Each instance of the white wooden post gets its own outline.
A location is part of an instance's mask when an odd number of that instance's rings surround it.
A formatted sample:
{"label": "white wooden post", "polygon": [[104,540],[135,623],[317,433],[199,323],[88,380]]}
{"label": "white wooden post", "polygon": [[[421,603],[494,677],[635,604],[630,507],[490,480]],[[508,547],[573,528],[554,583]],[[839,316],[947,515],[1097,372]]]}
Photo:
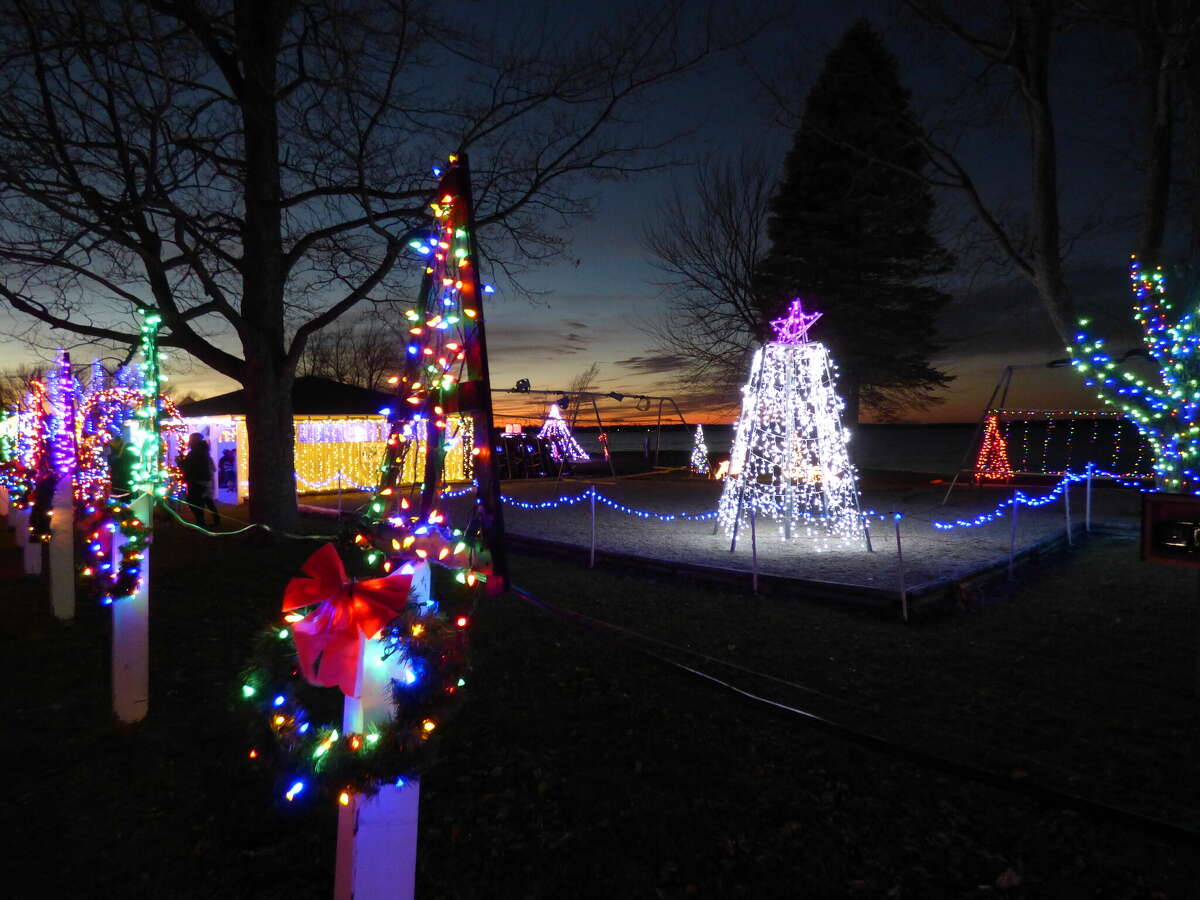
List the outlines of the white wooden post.
{"label": "white wooden post", "polygon": [[1008,581],[1014,581],[1014,566],[1015,550],[1017,527],[1017,517],[1020,497],[1021,493],[1015,489],[1012,497],[1011,520],[1010,545],[1010,551],[1008,567]]}
{"label": "white wooden post", "polygon": [[908,623],[909,617],[906,584],[903,563],[901,538],[900,527],[900,516],[893,514],[895,529],[899,586],[901,604],[903,620]]}
{"label": "white wooden post", "polygon": [[40,539],[33,539],[30,534],[29,525],[32,507],[28,506],[23,510],[21,510],[17,525],[17,544],[22,547],[22,559],[23,571],[25,575],[41,575],[43,568],[43,545]]}
{"label": "white wooden post", "polygon": [[590,486],[591,531],[591,541],[589,563],[589,568],[594,568],[595,562],[596,532],[596,493],[595,486],[594,484]]}
{"label": "white wooden post", "polygon": [[1066,526],[1066,536],[1068,546],[1073,546],[1070,505],[1070,491],[1071,481],[1068,474],[1064,483],[1064,503]]}
{"label": "white wooden post", "polygon": [[[346,803],[339,804],[334,900],[408,900],[414,897],[420,788],[418,779],[404,779],[404,784],[385,785],[372,797],[347,792]],[[343,734],[363,734],[373,725],[385,723],[393,714],[391,680],[399,676],[402,663],[397,653],[387,660],[382,659],[385,643],[382,639],[365,640],[360,663],[359,698],[344,698]],[[429,603],[429,567],[426,562],[417,568],[409,598],[410,602]]]}
{"label": "white wooden post", "polygon": [[751,539],[752,549],[752,587],[753,593],[758,594],[758,572],[757,557],[756,534],[756,511],[753,507],[750,512]]}
{"label": "white wooden post", "polygon": [[[131,723],[141,721],[148,712],[149,677],[148,664],[150,557],[150,550],[148,546],[142,552],[140,588],[134,595],[115,599],[112,605],[112,689],[114,713],[121,722]],[[153,503],[150,494],[142,494],[132,501],[133,514],[148,527],[152,526]],[[124,538],[118,530],[113,536],[113,566],[119,565]]]}
{"label": "white wooden post", "polygon": [[68,474],[60,476],[54,490],[51,508],[49,554],[49,580],[52,609],[56,618],[61,621],[73,619],[75,614],[74,505],[72,477]]}
{"label": "white wooden post", "polygon": [[10,527],[14,530],[14,539],[17,547],[23,548],[27,545],[29,538],[28,524],[29,520],[29,507],[22,508],[10,507],[8,518]]}
{"label": "white wooden post", "polygon": [[1085,501],[1085,531],[1090,533],[1091,527],[1092,495],[1093,471],[1093,466],[1089,463],[1087,470],[1086,490]]}

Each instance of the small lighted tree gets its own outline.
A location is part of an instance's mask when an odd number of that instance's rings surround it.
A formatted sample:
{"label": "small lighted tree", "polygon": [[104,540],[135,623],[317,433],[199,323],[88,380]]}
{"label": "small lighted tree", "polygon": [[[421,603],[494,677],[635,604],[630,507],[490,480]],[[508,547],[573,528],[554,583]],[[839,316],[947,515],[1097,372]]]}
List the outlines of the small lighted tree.
{"label": "small lighted tree", "polygon": [[551,456],[554,461],[583,462],[590,458],[573,436],[568,425],[563,418],[557,404],[551,404],[547,417],[537,437],[548,442]]}
{"label": "small lighted tree", "polygon": [[989,412],[985,420],[985,428],[976,462],[974,476],[977,481],[1001,481],[1011,479],[1014,473],[1009,460],[1005,438],[999,427],[998,415]]}
{"label": "small lighted tree", "polygon": [[1097,388],[1097,396],[1107,404],[1122,409],[1146,439],[1154,454],[1156,479],[1161,489],[1177,493],[1200,493],[1200,481],[1194,468],[1200,452],[1200,336],[1195,318],[1199,304],[1175,318],[1161,267],[1147,272],[1133,256],[1130,269],[1131,285],[1135,299],[1133,315],[1143,330],[1143,340],[1158,369],[1158,377],[1148,382],[1129,371],[1118,369],[1118,362],[1104,349],[1105,342],[1084,332],[1089,320],[1081,318],[1074,342],[1068,347],[1073,367],[1083,375],[1086,385]]}
{"label": "small lighted tree", "polygon": [[698,424],[695,431],[694,442],[690,458],[690,469],[693,474],[704,476],[712,475],[708,459],[708,451],[705,440],[702,425]]}
{"label": "small lighted tree", "polygon": [[789,539],[797,528],[812,537],[847,537],[862,533],[856,473],[847,451],[849,435],[841,423],[842,402],[836,391],[835,371],[825,345],[808,341],[807,331],[822,314],[804,312],[800,300],[793,300],[786,317],[771,322],[777,338],[758,349],[753,361],[749,381],[743,389],[743,402],[718,515],[725,528],[733,534],[751,511],[775,520]]}

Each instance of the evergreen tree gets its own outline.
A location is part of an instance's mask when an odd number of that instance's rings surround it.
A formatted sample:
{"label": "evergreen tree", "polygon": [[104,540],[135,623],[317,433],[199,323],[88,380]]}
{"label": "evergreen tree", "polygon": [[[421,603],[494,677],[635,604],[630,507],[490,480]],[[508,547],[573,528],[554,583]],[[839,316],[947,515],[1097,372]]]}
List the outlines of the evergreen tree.
{"label": "evergreen tree", "polygon": [[825,312],[822,335],[840,366],[847,421],[856,422],[860,402],[887,416],[940,401],[932,393],[951,379],[929,363],[936,351],[935,318],[950,297],[928,284],[930,277],[947,271],[953,259],[929,230],[935,206],[928,184],[918,176],[926,163],[921,130],[899,78],[897,62],[875,29],[863,19],[850,27],[828,58],[806,101],[801,123],[785,162],[784,178],[771,201],[767,228],[770,248],[760,267],[755,293],[762,312],[763,335],[770,315],[797,295]]}

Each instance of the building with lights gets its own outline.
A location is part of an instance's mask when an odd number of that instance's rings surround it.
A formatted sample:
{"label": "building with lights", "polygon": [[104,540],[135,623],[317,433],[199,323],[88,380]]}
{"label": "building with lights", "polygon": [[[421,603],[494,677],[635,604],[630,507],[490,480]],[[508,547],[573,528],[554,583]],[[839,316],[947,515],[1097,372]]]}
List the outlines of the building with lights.
{"label": "building with lights", "polygon": [[[396,401],[396,395],[349,385],[314,376],[296,378],[293,390],[293,407],[297,493],[304,494],[375,489],[389,429],[386,412]],[[249,468],[245,394],[240,390],[179,406],[188,431],[202,433],[209,445],[215,469],[226,450],[234,451],[236,470],[235,489],[214,487],[217,499],[231,504],[245,499],[249,492]],[[470,419],[449,415],[447,429],[450,446],[446,455],[446,479],[451,482],[470,480],[467,465],[472,439]],[[424,442],[422,433],[407,436],[418,444],[418,450],[406,458],[404,480],[418,482],[424,465]]]}

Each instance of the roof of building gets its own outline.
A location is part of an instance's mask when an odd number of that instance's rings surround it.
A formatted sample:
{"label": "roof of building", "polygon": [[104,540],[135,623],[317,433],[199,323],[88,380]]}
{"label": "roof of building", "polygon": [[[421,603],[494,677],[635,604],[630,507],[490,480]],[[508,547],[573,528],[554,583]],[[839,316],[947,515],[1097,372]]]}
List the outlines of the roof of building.
{"label": "roof of building", "polygon": [[[394,394],[366,389],[315,376],[304,376],[295,379],[292,394],[293,416],[318,415],[377,415],[382,408],[393,405],[397,398]],[[188,418],[234,415],[246,415],[246,402],[244,389],[227,393],[179,405],[180,416]]]}

